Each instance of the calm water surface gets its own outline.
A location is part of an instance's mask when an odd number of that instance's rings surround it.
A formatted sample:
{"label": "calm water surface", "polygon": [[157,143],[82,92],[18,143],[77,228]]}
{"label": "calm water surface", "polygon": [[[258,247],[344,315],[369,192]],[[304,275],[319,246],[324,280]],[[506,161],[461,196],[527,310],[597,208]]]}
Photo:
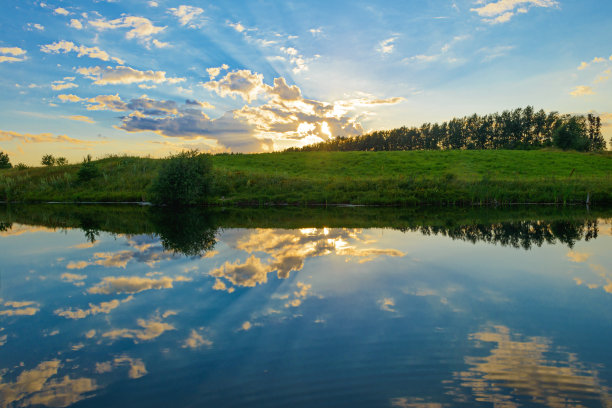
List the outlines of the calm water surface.
{"label": "calm water surface", "polygon": [[270,210],[178,214],[140,207],[0,207],[0,407],[286,407],[590,407],[612,407],[612,212],[552,209],[544,211],[460,210],[421,214],[398,209]]}

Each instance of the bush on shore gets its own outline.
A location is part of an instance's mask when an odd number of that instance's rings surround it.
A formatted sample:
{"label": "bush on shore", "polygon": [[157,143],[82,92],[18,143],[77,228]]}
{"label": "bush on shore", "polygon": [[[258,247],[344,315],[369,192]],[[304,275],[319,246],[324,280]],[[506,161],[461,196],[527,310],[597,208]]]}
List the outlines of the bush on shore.
{"label": "bush on shore", "polygon": [[205,203],[211,192],[212,184],[212,162],[209,154],[203,154],[195,150],[190,150],[179,153],[168,158],[163,164],[157,176],[153,181],[151,186],[150,193],[151,201],[156,204],[163,204],[173,206],[178,206],[193,205]]}

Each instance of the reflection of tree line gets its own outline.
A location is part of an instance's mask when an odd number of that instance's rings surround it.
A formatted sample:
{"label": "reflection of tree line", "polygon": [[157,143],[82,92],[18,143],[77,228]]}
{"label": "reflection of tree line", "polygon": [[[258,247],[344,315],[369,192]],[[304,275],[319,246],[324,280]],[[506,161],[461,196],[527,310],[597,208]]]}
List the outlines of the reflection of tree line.
{"label": "reflection of tree line", "polygon": [[574,221],[565,220],[548,222],[539,220],[527,220],[504,222],[496,224],[483,224],[463,225],[447,227],[443,226],[421,226],[410,229],[420,232],[424,235],[443,235],[453,239],[458,239],[474,243],[481,242],[493,243],[518,248],[530,249],[534,245],[539,247],[545,243],[553,244],[559,242],[568,245],[571,249],[576,242],[583,239],[586,241],[597,238],[598,232],[598,220],[588,220]]}
{"label": "reflection of tree line", "polygon": [[528,249],[542,244],[559,242],[572,247],[577,241],[595,239],[598,234],[598,218],[610,218],[612,210],[603,210],[587,212],[582,208],[563,208],[547,207],[523,209],[457,208],[446,209],[366,208],[343,208],[321,209],[305,208],[265,209],[224,209],[188,208],[181,210],[171,210],[160,207],[85,205],[23,205],[19,206],[0,206],[0,232],[10,230],[13,223],[42,226],[61,229],[78,228],[83,230],[88,241],[94,242],[102,231],[117,234],[142,234],[157,235],[166,250],[191,256],[202,254],[215,246],[215,237],[219,228],[282,228],[291,229],[311,227],[348,228],[393,228],[404,232],[413,231],[428,235],[440,235],[472,242],[498,243],[502,245]]}

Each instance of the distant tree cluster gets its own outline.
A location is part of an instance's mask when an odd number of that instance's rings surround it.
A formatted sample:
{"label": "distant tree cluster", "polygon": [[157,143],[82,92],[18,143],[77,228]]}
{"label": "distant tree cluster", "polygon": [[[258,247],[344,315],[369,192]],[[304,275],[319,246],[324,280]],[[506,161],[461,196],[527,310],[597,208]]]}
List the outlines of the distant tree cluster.
{"label": "distant tree cluster", "polygon": [[67,158],[63,157],[55,157],[50,154],[48,154],[43,156],[41,160],[41,164],[45,166],[55,166],[53,165],[62,166],[68,164]]}
{"label": "distant tree cluster", "polygon": [[328,141],[302,147],[286,149],[290,151],[379,151],[404,150],[437,150],[460,149],[472,150],[481,149],[533,149],[554,146],[564,149],[573,149],[581,151],[598,151],[606,149],[606,143],[601,133],[601,120],[598,116],[590,114],[586,116],[562,114],[556,112],[534,111],[533,107],[521,108],[483,116],[475,115],[458,118],[440,124],[426,123],[419,127],[403,127],[391,130],[375,131],[368,134],[352,137],[337,137]]}

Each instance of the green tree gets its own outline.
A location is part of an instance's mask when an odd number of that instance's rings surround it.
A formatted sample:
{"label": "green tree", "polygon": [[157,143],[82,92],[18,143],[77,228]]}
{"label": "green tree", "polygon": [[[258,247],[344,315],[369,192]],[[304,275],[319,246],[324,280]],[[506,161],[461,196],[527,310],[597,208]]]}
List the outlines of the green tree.
{"label": "green tree", "polygon": [[49,154],[45,155],[44,155],[41,160],[41,164],[47,166],[54,166],[56,161],[56,160],[53,155]]}
{"label": "green tree", "polygon": [[572,116],[566,121],[559,124],[553,133],[553,143],[555,146],[565,150],[572,149],[583,151],[588,149],[588,139],[586,136],[586,129],[584,119],[580,117]]}
{"label": "green tree", "polygon": [[67,159],[64,157],[57,157],[55,160],[56,165],[61,166],[67,165],[68,163]]}
{"label": "green tree", "polygon": [[179,206],[200,204],[204,203],[211,191],[212,185],[212,162],[209,155],[200,153],[196,150],[192,150],[179,153],[168,158],[162,166],[157,176],[153,181],[150,191],[151,195],[151,202],[158,204],[164,204],[174,206]]}
{"label": "green tree", "polygon": [[0,169],[4,169],[11,168],[12,166],[8,154],[0,151]]}

